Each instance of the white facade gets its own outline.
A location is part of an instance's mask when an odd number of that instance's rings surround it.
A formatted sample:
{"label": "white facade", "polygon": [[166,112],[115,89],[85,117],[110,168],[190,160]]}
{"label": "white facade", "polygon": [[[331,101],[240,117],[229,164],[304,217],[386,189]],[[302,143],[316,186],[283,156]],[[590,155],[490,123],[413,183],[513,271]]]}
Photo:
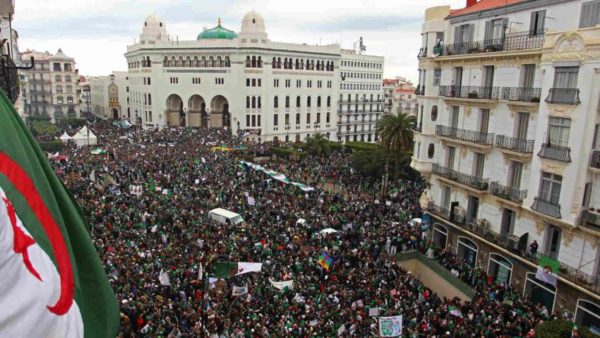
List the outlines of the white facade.
{"label": "white facade", "polygon": [[491,1],[483,0],[453,12],[448,6],[430,8],[426,12],[422,29],[423,43],[419,57],[419,113],[412,166],[428,177],[431,184],[426,199],[433,214],[479,233],[482,229],[505,241],[516,241],[527,233],[527,246],[535,240],[539,245],[539,253],[557,259],[568,273],[564,277],[583,276],[589,283],[583,287],[596,292],[594,301],[598,302],[598,277],[600,273],[600,212],[600,179],[600,30],[600,2],[575,0],[511,1],[499,8]]}
{"label": "white facade", "polygon": [[364,55],[353,50],[342,50],[340,66],[340,75],[338,109],[338,121],[337,140],[345,142],[350,141],[377,142],[376,124],[383,114],[383,92],[382,81],[384,65],[384,58],[379,56]]}
{"label": "white facade", "polygon": [[[128,77],[128,102],[120,97],[119,118],[128,118],[131,122],[148,127],[180,126],[203,127],[228,127],[234,132],[247,132],[255,135],[263,141],[277,140],[300,141],[315,133],[327,134],[331,140],[337,140],[336,133],[338,124],[336,111],[340,90],[340,74],[341,60],[348,58],[353,60],[368,61],[378,65],[368,71],[373,74],[383,72],[383,58],[346,53],[337,44],[320,46],[274,42],[268,39],[264,19],[253,10],[244,16],[240,32],[236,33],[223,27],[220,21],[216,27],[200,32],[196,40],[186,41],[169,39],[165,22],[154,14],[146,19],[139,42],[127,47]],[[376,94],[379,89],[368,89],[348,91],[354,94]],[[92,97],[101,98],[93,91],[101,87],[91,86]],[[374,78],[364,82],[380,83],[380,74],[378,81]],[[375,109],[371,118],[375,119]]]}
{"label": "white facade", "polygon": [[79,77],[78,85],[79,107],[79,111],[83,113],[91,113],[91,106],[92,108],[91,99],[91,94],[90,83],[87,78],[83,77]]}
{"label": "white facade", "polygon": [[46,116],[54,120],[66,117],[79,117],[79,99],[77,95],[78,83],[78,76],[75,61],[73,58],[66,56],[60,48],[55,55],[46,52],[26,51],[21,53],[21,57],[23,66],[29,66],[31,57],[34,57],[34,68],[27,70],[20,70],[19,73],[28,79],[28,87],[24,88],[28,94],[23,96],[28,98],[23,101],[23,115],[32,116]]}
{"label": "white facade", "polygon": [[131,111],[128,106],[129,98],[129,84],[127,72],[115,72],[108,76],[89,77],[90,103],[91,113],[103,119],[130,119]]}

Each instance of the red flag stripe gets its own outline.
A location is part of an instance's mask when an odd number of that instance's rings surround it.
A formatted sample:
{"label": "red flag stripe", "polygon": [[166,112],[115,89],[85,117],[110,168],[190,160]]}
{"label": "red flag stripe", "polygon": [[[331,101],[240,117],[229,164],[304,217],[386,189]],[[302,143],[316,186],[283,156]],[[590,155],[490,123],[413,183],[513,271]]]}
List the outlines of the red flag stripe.
{"label": "red flag stripe", "polygon": [[67,313],[72,305],[74,294],[74,277],[69,252],[64,240],[63,235],[54,219],[29,176],[21,166],[6,154],[0,151],[0,174],[4,174],[11,183],[16,189],[25,199],[29,207],[42,226],[53,249],[60,277],[61,285],[61,292],[58,300],[54,306],[48,306],[49,311],[57,315],[63,315]]}

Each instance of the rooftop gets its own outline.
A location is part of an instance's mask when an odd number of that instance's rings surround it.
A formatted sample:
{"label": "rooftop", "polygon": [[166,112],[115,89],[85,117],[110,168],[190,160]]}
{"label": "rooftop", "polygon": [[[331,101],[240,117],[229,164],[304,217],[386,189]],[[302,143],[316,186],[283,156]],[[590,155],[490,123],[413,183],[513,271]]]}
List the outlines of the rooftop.
{"label": "rooftop", "polygon": [[458,16],[482,11],[511,5],[528,0],[480,0],[470,6],[461,9],[451,10],[449,16],[450,17]]}

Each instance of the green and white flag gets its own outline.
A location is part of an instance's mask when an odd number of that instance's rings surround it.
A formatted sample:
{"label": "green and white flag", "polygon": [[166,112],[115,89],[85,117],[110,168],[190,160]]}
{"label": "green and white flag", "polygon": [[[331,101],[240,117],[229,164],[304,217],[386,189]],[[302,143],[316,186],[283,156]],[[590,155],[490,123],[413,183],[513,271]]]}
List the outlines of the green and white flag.
{"label": "green and white flag", "polygon": [[214,262],[213,265],[213,272],[211,276],[219,278],[226,278],[248,273],[255,272],[261,272],[262,268],[262,263],[244,262]]}
{"label": "green and white flag", "polygon": [[0,337],[116,337],[119,324],[119,308],[100,260],[91,240],[88,227],[79,208],[52,168],[4,93],[0,93],[0,178]]}

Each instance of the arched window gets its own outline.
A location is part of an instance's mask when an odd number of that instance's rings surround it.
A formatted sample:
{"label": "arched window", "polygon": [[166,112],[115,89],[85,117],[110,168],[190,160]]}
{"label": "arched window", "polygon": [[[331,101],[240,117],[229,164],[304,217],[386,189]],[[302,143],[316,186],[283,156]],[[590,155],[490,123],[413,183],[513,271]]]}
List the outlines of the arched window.
{"label": "arched window", "polygon": [[435,147],[433,143],[430,143],[428,147],[428,158],[431,159],[433,158],[435,150]]}
{"label": "arched window", "polygon": [[556,296],[556,288],[548,283],[545,283],[535,278],[535,273],[528,272],[526,275],[523,294],[525,299],[529,300],[535,304],[540,303],[546,307],[549,313],[553,313]]}
{"label": "arched window", "polygon": [[300,69],[300,61],[301,60],[297,59],[295,61],[295,69]]}
{"label": "arched window", "polygon": [[437,105],[433,105],[431,111],[431,119],[432,121],[436,121],[438,114],[438,107]]}
{"label": "arched window", "polygon": [[62,76],[60,75],[56,75],[55,78],[55,82],[62,82]]}
{"label": "arched window", "polygon": [[300,59],[300,69],[303,70],[304,70],[304,60],[302,59]]}
{"label": "arched window", "polygon": [[252,68],[256,68],[257,67],[257,63],[256,56],[252,56],[252,60],[251,65]]}
{"label": "arched window", "polygon": [[230,59],[229,56],[225,56],[225,67],[229,68],[231,65]]}
{"label": "arched window", "polygon": [[246,108],[250,108],[250,98],[248,95],[246,98]]}
{"label": "arched window", "polygon": [[288,96],[286,96],[285,103],[285,108],[290,108],[290,97]]}
{"label": "arched window", "polygon": [[331,107],[331,96],[328,96],[327,99],[327,107]]}
{"label": "arched window", "polygon": [[61,93],[63,92],[63,88],[62,85],[56,85],[56,91],[57,93]]}
{"label": "arched window", "polygon": [[462,236],[458,238],[457,253],[458,257],[463,260],[469,265],[473,268],[475,267],[477,261],[478,247],[474,242],[467,238]]}
{"label": "arched window", "polygon": [[189,67],[193,66],[191,64],[191,58],[188,56],[187,55],[185,62],[185,67]]}
{"label": "arched window", "polygon": [[513,264],[509,259],[499,254],[495,253],[490,253],[488,265],[488,275],[492,277],[493,282],[500,283],[510,284],[512,272]]}
{"label": "arched window", "polygon": [[286,58],[285,57],[283,67],[284,69],[288,69],[288,59]]}
{"label": "arched window", "polygon": [[257,62],[257,66],[260,68],[262,68],[262,58],[263,57],[259,56]]}
{"label": "arched window", "polygon": [[209,59],[209,67],[215,67],[215,61],[213,56],[210,56]]}
{"label": "arched window", "polygon": [[201,59],[200,67],[207,67],[207,61],[205,56],[202,56]]}
{"label": "arched window", "polygon": [[254,95],[252,98],[252,108],[256,108],[256,98]]}
{"label": "arched window", "polygon": [[278,102],[278,96],[275,96],[274,99],[274,108],[278,108],[279,103]]}
{"label": "arched window", "polygon": [[246,67],[251,67],[251,60],[250,56],[247,56],[246,61]]}
{"label": "arched window", "polygon": [[281,60],[280,56],[277,60],[277,68],[280,69],[281,69],[282,65],[281,64]]}
{"label": "arched window", "polygon": [[179,56],[177,60],[176,66],[178,67],[182,67],[183,65],[183,57],[181,56]]}
{"label": "arched window", "polygon": [[168,58],[166,55],[163,60],[163,66],[166,67],[168,66],[169,60],[168,62]]}
{"label": "arched window", "polygon": [[192,67],[199,67],[199,61],[197,56],[194,56],[192,63]]}
{"label": "arched window", "polygon": [[575,323],[582,326],[589,327],[600,327],[600,305],[587,300],[582,299],[578,299],[576,308],[575,317]]}
{"label": "arched window", "polygon": [[311,107],[311,98],[309,95],[307,98],[307,107]]}
{"label": "arched window", "polygon": [[297,108],[301,107],[301,97],[299,96],[297,96],[296,103],[296,107],[299,107]]}
{"label": "arched window", "polygon": [[262,108],[262,105],[261,98],[262,97],[258,96],[257,101],[257,108],[260,109]]}
{"label": "arched window", "polygon": [[223,62],[221,56],[218,56],[217,59],[217,67],[223,67]]}
{"label": "arched window", "polygon": [[168,66],[172,67],[175,67],[176,65],[176,60],[175,56],[172,56],[170,61],[170,65]]}
{"label": "arched window", "polygon": [[149,55],[146,59],[146,63],[147,67],[151,67],[151,61]]}
{"label": "arched window", "polygon": [[317,107],[321,107],[321,98],[322,97],[318,96],[317,101]]}
{"label": "arched window", "polygon": [[446,248],[447,244],[448,235],[448,231],[446,227],[438,223],[436,223],[433,227],[433,243],[436,247],[441,249]]}
{"label": "arched window", "polygon": [[273,57],[272,62],[272,68],[275,68],[273,69],[277,68],[277,61],[276,57]]}

